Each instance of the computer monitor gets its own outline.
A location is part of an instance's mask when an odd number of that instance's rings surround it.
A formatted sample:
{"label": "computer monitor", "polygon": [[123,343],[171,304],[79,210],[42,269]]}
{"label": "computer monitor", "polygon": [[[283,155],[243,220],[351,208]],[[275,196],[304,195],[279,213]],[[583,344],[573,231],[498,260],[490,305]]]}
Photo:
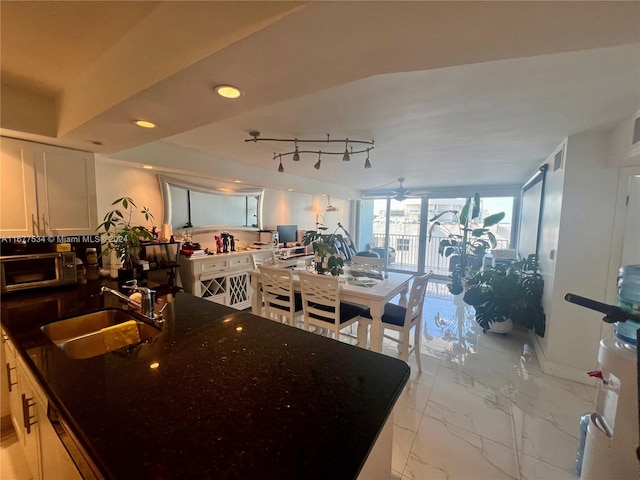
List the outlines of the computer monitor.
{"label": "computer monitor", "polygon": [[288,243],[297,243],[297,237],[298,225],[278,225],[277,229],[279,240],[279,242],[283,243],[284,247],[286,247]]}

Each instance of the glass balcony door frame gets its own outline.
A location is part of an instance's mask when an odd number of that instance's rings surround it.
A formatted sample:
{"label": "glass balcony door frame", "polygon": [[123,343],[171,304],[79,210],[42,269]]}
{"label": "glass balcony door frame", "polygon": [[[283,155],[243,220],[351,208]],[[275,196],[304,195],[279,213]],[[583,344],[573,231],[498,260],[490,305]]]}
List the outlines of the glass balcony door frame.
{"label": "glass balcony door frame", "polygon": [[[517,228],[519,220],[521,185],[507,185],[503,186],[481,187],[478,186],[442,189],[438,188],[431,189],[429,194],[420,197],[420,216],[418,246],[418,258],[416,270],[412,270],[397,268],[387,264],[390,242],[391,198],[386,198],[386,204],[384,238],[384,252],[385,266],[388,270],[393,271],[421,274],[425,272],[426,266],[426,256],[428,244],[429,213],[428,208],[430,199],[455,198],[467,198],[472,196],[477,192],[483,197],[513,197],[513,205],[512,224],[510,243],[513,249],[517,238]],[[362,224],[358,221],[357,223],[361,228]],[[446,275],[441,274],[444,279]],[[357,236],[360,238],[360,231]],[[356,211],[361,210],[357,207]],[[395,254],[398,255],[398,249]]]}

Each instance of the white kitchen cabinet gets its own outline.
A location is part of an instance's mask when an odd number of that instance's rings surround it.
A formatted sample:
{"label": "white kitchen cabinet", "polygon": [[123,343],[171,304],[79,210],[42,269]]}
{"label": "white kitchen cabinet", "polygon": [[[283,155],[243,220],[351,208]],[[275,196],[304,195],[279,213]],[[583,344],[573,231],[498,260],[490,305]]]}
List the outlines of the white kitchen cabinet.
{"label": "white kitchen cabinet", "polygon": [[9,395],[10,415],[13,426],[19,441],[22,443],[23,439],[22,416],[22,412],[21,395],[18,382],[17,361],[15,348],[3,331],[2,338],[4,344],[5,360],[5,370],[2,374],[6,374],[6,378]]}
{"label": "white kitchen cabinet", "polygon": [[25,456],[35,455],[35,461],[40,475],[35,477],[44,480],[78,480],[82,478],[50,422],[47,415],[48,401],[38,384],[20,358],[18,358],[18,372],[23,400],[23,404],[25,448]]}
{"label": "white kitchen cabinet", "polygon": [[97,224],[97,212],[95,166],[95,159],[92,153],[2,137],[0,141],[0,177],[2,184],[0,195],[0,236],[21,236],[40,235],[49,236],[94,235]]}
{"label": "white kitchen cabinet", "polygon": [[81,476],[50,422],[47,415],[48,400],[27,366],[17,354],[15,348],[12,343],[3,332],[2,336],[5,348],[7,379],[10,386],[10,396],[11,418],[17,437],[34,480],[81,480]]}
{"label": "white kitchen cabinet", "polygon": [[21,423],[20,427],[22,436],[22,446],[24,455],[33,477],[36,480],[44,478],[41,466],[40,457],[40,449],[39,422],[42,421],[40,409],[31,382],[27,381],[26,369],[19,359],[17,361],[17,371],[18,383],[21,399],[21,406],[20,411]]}
{"label": "white kitchen cabinet", "polygon": [[249,276],[248,272],[252,266],[248,252],[237,252],[226,254],[187,258],[181,255],[179,262],[180,266],[180,274],[185,291],[199,297],[240,310],[247,308],[251,305],[251,296]]}

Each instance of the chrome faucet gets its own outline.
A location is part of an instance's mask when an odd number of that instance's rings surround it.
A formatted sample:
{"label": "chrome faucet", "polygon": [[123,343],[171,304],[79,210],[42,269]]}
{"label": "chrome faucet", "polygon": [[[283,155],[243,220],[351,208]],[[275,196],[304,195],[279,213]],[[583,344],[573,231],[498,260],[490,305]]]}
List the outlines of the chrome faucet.
{"label": "chrome faucet", "polygon": [[142,297],[140,302],[137,301],[123,294],[104,285],[101,286],[99,292],[102,295],[109,293],[116,296],[128,305],[140,311],[141,315],[150,320],[156,325],[162,324],[162,312],[167,304],[163,306],[159,313],[155,313],[155,306],[156,292],[146,287],[139,287],[137,284],[137,280],[128,281],[122,288],[133,291],[132,293],[140,293]]}

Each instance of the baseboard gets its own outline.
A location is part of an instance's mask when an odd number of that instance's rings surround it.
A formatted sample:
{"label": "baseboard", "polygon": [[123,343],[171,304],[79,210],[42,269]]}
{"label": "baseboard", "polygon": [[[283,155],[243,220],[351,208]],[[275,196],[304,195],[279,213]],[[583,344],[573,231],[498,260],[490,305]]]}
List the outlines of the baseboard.
{"label": "baseboard", "polygon": [[585,370],[570,366],[553,362],[547,360],[539,341],[539,337],[531,331],[530,338],[535,350],[536,356],[539,362],[541,370],[545,374],[573,381],[586,385],[595,386],[596,384],[595,380],[587,375]]}

